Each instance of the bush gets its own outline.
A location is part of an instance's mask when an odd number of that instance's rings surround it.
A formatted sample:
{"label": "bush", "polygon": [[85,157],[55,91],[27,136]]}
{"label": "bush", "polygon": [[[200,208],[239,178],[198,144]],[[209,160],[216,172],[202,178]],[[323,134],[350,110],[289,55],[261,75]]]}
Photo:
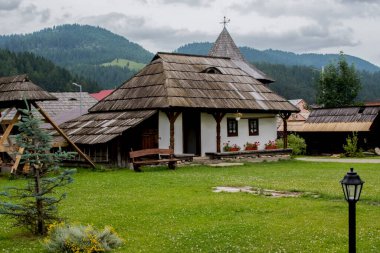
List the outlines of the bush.
{"label": "bush", "polygon": [[343,150],[344,148],[345,154],[344,155],[348,157],[361,157],[363,156],[363,152],[358,148],[358,136],[356,132],[352,132],[352,137],[348,136],[346,139],[346,145],[343,145]]}
{"label": "bush", "polygon": [[50,252],[65,252],[69,253],[84,252],[89,253],[108,252],[115,248],[119,247],[124,242],[117,234],[111,226],[107,226],[101,231],[96,229],[90,225],[85,226],[81,225],[73,225],[61,223],[56,223],[49,226],[48,235],[44,241],[46,249]]}
{"label": "bush", "polygon": [[[305,140],[301,137],[295,134],[292,134],[288,135],[288,147],[291,148],[292,148],[292,154],[295,155],[301,155],[306,153],[306,148],[307,146]],[[282,148],[283,146],[283,139],[278,139],[276,142],[278,147]]]}

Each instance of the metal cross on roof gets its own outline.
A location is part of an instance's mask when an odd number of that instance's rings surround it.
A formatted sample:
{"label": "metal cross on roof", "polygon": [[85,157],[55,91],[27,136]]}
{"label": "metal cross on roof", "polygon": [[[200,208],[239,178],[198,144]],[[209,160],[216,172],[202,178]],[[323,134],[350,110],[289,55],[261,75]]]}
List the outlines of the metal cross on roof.
{"label": "metal cross on roof", "polygon": [[224,18],[222,22],[219,22],[224,25],[225,28],[226,26],[226,24],[230,22],[230,19],[227,19],[225,15]]}

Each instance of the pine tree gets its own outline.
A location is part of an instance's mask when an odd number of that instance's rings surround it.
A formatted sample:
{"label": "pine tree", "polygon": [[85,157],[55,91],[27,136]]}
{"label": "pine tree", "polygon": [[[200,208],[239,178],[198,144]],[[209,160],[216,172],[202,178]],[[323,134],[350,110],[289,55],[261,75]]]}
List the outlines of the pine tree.
{"label": "pine tree", "polygon": [[33,233],[40,235],[46,234],[48,225],[61,219],[58,215],[58,204],[65,196],[65,194],[56,194],[55,189],[73,182],[72,175],[76,170],[68,170],[60,171],[57,162],[62,159],[74,154],[71,153],[58,152],[54,153],[50,153],[52,137],[46,131],[40,128],[41,120],[35,118],[30,110],[25,110],[21,110],[22,114],[22,120],[17,124],[20,133],[16,136],[16,142],[20,147],[24,147],[24,151],[22,155],[22,163],[29,165],[28,183],[24,188],[10,187],[5,189],[0,195],[4,199],[8,198],[8,202],[0,200],[0,214],[6,215],[12,217],[15,221],[15,225],[25,227]]}
{"label": "pine tree", "polygon": [[355,100],[361,88],[361,83],[358,75],[353,65],[349,66],[344,57],[343,52],[340,52],[340,56],[339,60],[337,64],[329,64],[324,70],[321,74],[318,80],[317,85],[317,103],[322,105],[325,107],[338,107],[345,106],[354,105]]}

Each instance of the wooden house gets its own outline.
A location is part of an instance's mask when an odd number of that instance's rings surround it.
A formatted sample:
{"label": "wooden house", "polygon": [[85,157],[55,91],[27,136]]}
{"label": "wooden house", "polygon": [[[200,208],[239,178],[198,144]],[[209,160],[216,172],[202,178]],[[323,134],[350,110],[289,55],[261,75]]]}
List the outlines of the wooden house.
{"label": "wooden house", "polygon": [[[268,77],[244,60],[226,29],[224,29],[209,56],[203,56],[169,53],[157,53],[149,64],[137,74],[91,108],[87,114],[61,125],[67,134],[95,161],[120,166],[126,166],[128,162],[128,151],[156,147],[165,148],[173,148],[176,154],[187,154],[204,155],[208,152],[221,152],[223,143],[237,144],[242,147],[247,142],[260,141],[263,149],[264,143],[277,138],[276,115],[281,114],[286,118],[298,109],[282,97],[274,93],[264,84],[273,81]],[[218,50],[214,48],[225,48]]]}
{"label": "wooden house", "polygon": [[380,147],[380,106],[356,106],[354,107],[330,108],[316,109],[312,110],[308,118],[301,128],[297,130],[297,134],[304,138],[307,144],[309,153],[339,153],[343,152],[343,145],[346,144],[346,138],[354,132],[358,134],[359,141],[358,146],[364,150],[373,149],[376,147]]}

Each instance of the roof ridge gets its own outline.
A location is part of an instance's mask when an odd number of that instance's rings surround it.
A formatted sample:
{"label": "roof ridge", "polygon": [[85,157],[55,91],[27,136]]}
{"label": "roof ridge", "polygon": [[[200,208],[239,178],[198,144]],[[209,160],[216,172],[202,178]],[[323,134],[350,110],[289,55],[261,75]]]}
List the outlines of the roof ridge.
{"label": "roof ridge", "polygon": [[244,60],[244,58],[239,49],[232,38],[225,26],[222,31],[219,35],[208,54],[210,56],[227,56],[232,59],[235,60]]}
{"label": "roof ridge", "polygon": [[[157,52],[156,56],[161,55],[159,54],[174,55],[190,57],[204,57],[208,58],[225,59],[231,59],[230,57],[222,56],[205,55],[188,54],[183,53],[171,52]],[[156,57],[154,57],[152,61],[156,59]]]}

